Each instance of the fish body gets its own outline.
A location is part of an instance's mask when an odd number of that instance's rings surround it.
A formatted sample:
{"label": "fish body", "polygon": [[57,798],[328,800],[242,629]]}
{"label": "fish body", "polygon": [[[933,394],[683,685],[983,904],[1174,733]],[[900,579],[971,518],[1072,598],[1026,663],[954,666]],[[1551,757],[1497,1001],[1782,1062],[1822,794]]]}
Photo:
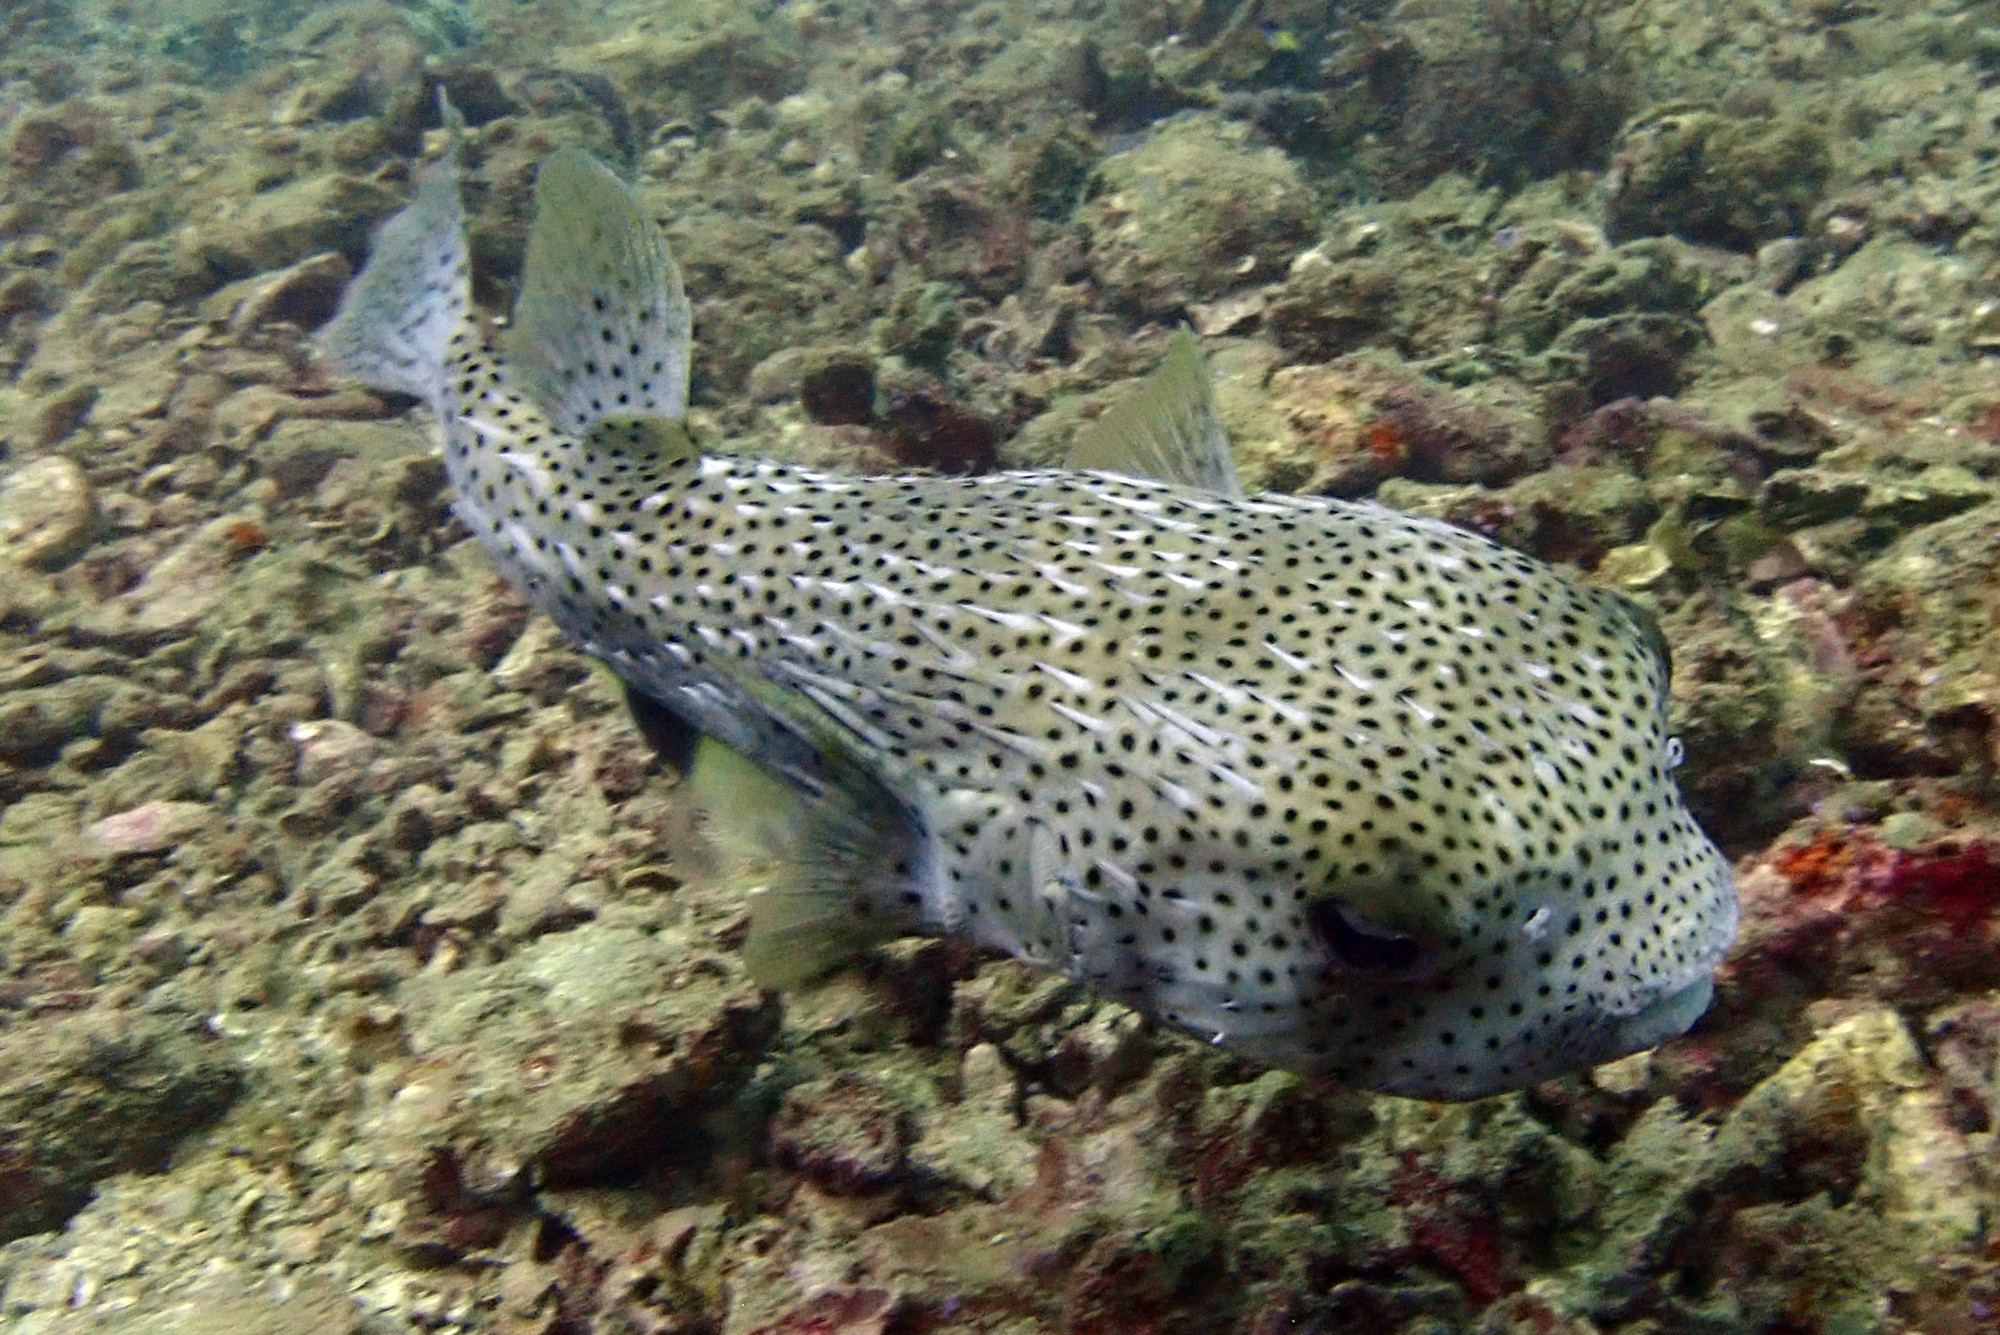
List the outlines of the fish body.
{"label": "fish body", "polygon": [[1737,918],[1729,867],[1681,803],[1666,720],[1667,662],[1648,618],[1623,599],[1451,525],[1335,499],[1240,494],[1193,340],[1184,334],[1147,391],[1109,414],[1066,469],[1008,471],[975,478],[853,476],[699,452],[678,427],[687,389],[688,309],[666,242],[616,177],[580,153],[546,163],[510,357],[486,347],[470,308],[454,169],[449,158],[425,170],[413,204],[385,226],[321,347],[336,369],[426,399],[440,424],[457,512],[532,602],[630,685],[783,784],[800,807],[795,865],[758,907],[749,951],[767,976],[789,981],[842,950],[904,932],[950,934],[1072,976],[1149,1014],[1255,1059],[1355,1085],[1425,1098],[1476,1098],[1624,1055],[1683,1031],[1702,1011]]}

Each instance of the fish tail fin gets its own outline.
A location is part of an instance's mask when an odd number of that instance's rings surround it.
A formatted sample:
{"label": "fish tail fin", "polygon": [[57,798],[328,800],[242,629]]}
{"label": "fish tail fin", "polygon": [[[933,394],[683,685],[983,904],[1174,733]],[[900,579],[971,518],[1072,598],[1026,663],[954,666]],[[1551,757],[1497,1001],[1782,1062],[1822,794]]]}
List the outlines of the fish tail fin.
{"label": "fish tail fin", "polygon": [[377,227],[365,267],[344,292],[336,314],[317,339],[318,355],[326,365],[369,386],[422,398],[443,416],[448,345],[466,319],[470,306],[468,266],[455,148],[420,172],[412,202]]}
{"label": "fish tail fin", "polygon": [[751,978],[767,988],[790,989],[843,966],[872,948],[916,929],[913,916],[898,910],[897,888],[907,880],[913,853],[909,827],[899,806],[872,784],[839,784],[817,798],[798,793],[714,739],[704,738],[697,746],[689,780],[704,832],[727,877],[751,893],[751,932],[743,953]]}
{"label": "fish tail fin", "polygon": [[543,406],[564,429],[586,435],[602,424],[621,426],[633,420],[681,419],[686,411],[691,315],[680,273],[662,233],[646,214],[635,192],[606,167],[581,150],[567,149],[555,153],[539,170],[535,188],[536,209],[507,351]]}

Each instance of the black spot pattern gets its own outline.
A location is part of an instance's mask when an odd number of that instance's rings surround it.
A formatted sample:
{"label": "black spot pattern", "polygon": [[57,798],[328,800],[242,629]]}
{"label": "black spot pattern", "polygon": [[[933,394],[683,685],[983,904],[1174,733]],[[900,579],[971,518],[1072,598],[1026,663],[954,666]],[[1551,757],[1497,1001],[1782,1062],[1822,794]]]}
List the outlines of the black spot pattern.
{"label": "black spot pattern", "polygon": [[[1471,1097],[1607,1059],[1660,1036],[1632,1017],[1708,976],[1734,931],[1728,867],[1686,813],[1668,769],[1664,667],[1626,603],[1474,535],[1370,506],[1268,496],[1237,502],[1104,475],[1024,471],[971,479],[841,477],[751,460],[648,458],[599,436],[589,448],[551,426],[466,332],[454,347],[447,449],[461,514],[540,607],[637,687],[803,787],[823,779],[787,714],[832,724],[917,814],[931,861],[910,874],[921,922],[1076,974],[1144,1010],[1264,1060],[1373,1087],[1435,1097]],[[1360,934],[1331,950],[1325,922]]]}

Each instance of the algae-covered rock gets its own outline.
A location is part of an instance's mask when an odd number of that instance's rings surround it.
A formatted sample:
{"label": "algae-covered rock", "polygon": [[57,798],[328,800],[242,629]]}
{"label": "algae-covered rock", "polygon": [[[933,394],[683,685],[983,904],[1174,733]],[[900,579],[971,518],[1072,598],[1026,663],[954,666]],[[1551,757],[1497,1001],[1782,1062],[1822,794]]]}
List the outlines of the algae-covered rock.
{"label": "algae-covered rock", "polygon": [[51,849],[64,848],[73,841],[78,829],[79,803],[69,795],[45,792],[24,794],[13,801],[0,814],[0,846]]}
{"label": "algae-covered rock", "polygon": [[1930,373],[1961,355],[1959,345],[1985,290],[1959,257],[1905,235],[1878,236],[1861,244],[1836,267],[1801,283],[1786,299],[1786,325],[1796,329],[1799,341],[1822,360],[1850,366],[1870,378],[1893,381]]}
{"label": "algae-covered rock", "polygon": [[990,1044],[976,1044],[967,1049],[959,1069],[959,1100],[926,1119],[919,1140],[911,1147],[910,1160],[915,1168],[985,1199],[1004,1199],[1026,1189],[1034,1180],[1038,1155],[1036,1143],[1020,1124],[1017,1111],[1020,1095],[1016,1079],[997,1048]]}
{"label": "algae-covered rock", "polygon": [[83,832],[90,845],[108,854],[151,853],[166,851],[201,833],[214,818],[209,809],[198,803],[183,801],[150,801],[140,806],[105,817],[93,823]]}
{"label": "algae-covered rock", "polygon": [[1765,515],[1781,524],[1805,527],[1859,514],[1871,491],[1871,480],[1863,473],[1815,468],[1781,469],[1765,481],[1761,501]]}
{"label": "algae-covered rock", "polygon": [[1258,355],[1225,351],[1219,358],[1218,408],[1234,442],[1239,467],[1248,487],[1351,497],[1366,496],[1387,478],[1406,478],[1426,483],[1507,483],[1547,462],[1546,434],[1518,386],[1496,383],[1458,394],[1374,348],[1326,364],[1268,368],[1269,349]]}
{"label": "algae-covered rock", "polygon": [[226,1110],[241,1088],[242,1073],[217,1042],[198,1026],[173,1016],[108,1012],[67,1016],[55,1014],[14,1022],[0,1031],[0,1241],[55,1228],[88,1199],[94,1183],[112,1173],[163,1169],[177,1142]]}
{"label": "algae-covered rock", "polygon": [[1227,376],[1218,390],[1218,406],[1229,428],[1240,472],[1252,490],[1271,489],[1301,494],[1366,495],[1395,470],[1393,457],[1368,445],[1367,427],[1375,412],[1367,380],[1343,362],[1327,366],[1283,367],[1254,385],[1238,386]]}
{"label": "algae-covered rock", "polygon": [[93,381],[79,381],[49,396],[37,405],[35,431],[38,443],[45,446],[59,445],[84,425],[101,392],[100,386]]}
{"label": "algae-covered rock", "polygon": [[1607,207],[1608,230],[1615,239],[1668,234],[1690,241],[1749,250],[1760,242],[1798,232],[1825,187],[1833,166],[1826,138],[1817,127],[1799,120],[1744,120],[1711,112],[1674,108],[1643,117],[1626,130],[1613,156],[1616,185]]}
{"label": "algae-covered rock", "polygon": [[235,585],[231,575],[256,549],[238,538],[243,523],[258,526],[254,516],[224,516],[207,523],[161,559],[116,602],[89,610],[88,619],[95,632],[108,636],[128,636],[137,641],[157,641],[187,633],[222,607]]}
{"label": "algae-covered rock", "polygon": [[875,416],[876,370],[874,359],[848,349],[827,348],[805,351],[796,363],[796,391],[802,408],[811,420],[822,425],[861,425]]}
{"label": "algae-covered rock", "polygon": [[266,191],[197,225],[184,243],[185,254],[205,270],[214,286],[259,272],[281,269],[322,251],[336,251],[356,257],[363,252],[370,227],[402,202],[388,188],[372,180],[340,174],[311,175]]}
{"label": "algae-covered rock", "polygon": [[315,327],[330,318],[346,283],[352,275],[352,266],[338,253],[326,252],[309,257],[273,274],[259,276],[217,291],[203,305],[203,314],[226,315],[232,330],[239,332],[258,326],[283,321],[305,328]]}
{"label": "algae-covered rock", "polygon": [[2000,494],[1990,482],[1955,464],[1932,464],[1913,476],[1880,478],[1860,510],[1864,518],[1893,532],[1927,525],[1982,506]]}
{"label": "algae-covered rock", "polygon": [[1839,732],[1853,755],[1872,772],[1884,774],[1949,773],[1968,763],[1983,765],[1991,729],[2000,721],[2000,633],[1992,615],[1993,589],[2000,584],[2000,507],[1988,504],[1905,535],[1862,569],[1852,610],[1869,629],[1869,668],[1839,719]]}
{"label": "algae-covered rock", "polygon": [[92,322],[145,301],[173,303],[195,296],[212,286],[214,277],[203,265],[165,239],[149,238],[128,243],[91,275],[52,322],[53,330],[79,337],[95,334],[94,342],[101,346],[102,330],[92,331]]}
{"label": "algae-covered rock", "polygon": [[735,976],[722,962],[642,931],[600,923],[586,923],[539,938],[500,963],[412,983],[404,991],[411,1010],[410,1047],[423,1062],[401,1111],[393,1105],[384,1118],[392,1154],[407,1164],[443,1147],[477,1176],[503,1175],[525,1165],[555,1185],[595,1182],[688,1147],[703,1114],[727,1103],[777,1031],[776,1001]]}
{"label": "algae-covered rock", "polygon": [[1650,493],[1639,478],[1621,469],[1560,464],[1495,490],[1478,486],[1425,483],[1398,478],[1385,482],[1377,494],[1384,503],[1410,513],[1427,515],[1490,534],[1509,545],[1547,560],[1592,568],[1610,551],[1640,535],[1657,512]]}
{"label": "algae-covered rock", "polygon": [[1165,123],[1138,148],[1102,162],[1094,195],[1079,214],[1091,234],[1091,267],[1111,300],[1147,317],[1173,313],[1190,301],[1212,299],[1240,284],[1269,281],[1279,276],[1316,231],[1311,192],[1291,161],[1276,149],[1257,146],[1244,126],[1192,115]]}
{"label": "algae-covered rock", "polygon": [[880,1083],[859,1072],[843,1072],[826,1079],[807,1082],[788,1091],[771,1127],[772,1152],[781,1165],[805,1176],[823,1190],[836,1195],[867,1195],[894,1188],[909,1170],[906,1158],[911,1133],[910,1116]]}
{"label": "algae-covered rock", "polygon": [[1701,324],[1682,315],[1647,312],[1576,321],[1563,331],[1550,350],[1550,362],[1569,361],[1575,368],[1591,404],[1599,405],[1626,398],[1650,398],[1675,394],[1687,377],[1683,364],[1706,340]]}
{"label": "algae-covered rock", "polygon": [[11,690],[0,698],[0,757],[16,763],[38,763],[47,761],[67,743],[92,735],[98,728],[102,708],[126,686],[118,679],[107,675],[83,674],[45,685]]}
{"label": "algae-covered rock", "polygon": [[67,1312],[32,1327],[36,1335],[379,1335],[379,1329],[346,1291],[330,1281],[292,1276],[279,1283],[259,1283],[263,1277],[222,1266],[165,1286],[157,1283],[147,1297],[136,1302]]}
{"label": "algae-covered rock", "polygon": [[963,316],[951,289],[943,283],[928,282],[900,288],[891,299],[890,310],[877,326],[877,337],[885,351],[902,357],[915,366],[942,371],[963,327]]}
{"label": "algae-covered rock", "polygon": [[738,399],[754,367],[787,348],[860,343],[870,315],[882,310],[868,284],[858,283],[843,260],[851,249],[832,231],[816,222],[787,222],[798,201],[784,193],[765,210],[718,209],[698,189],[689,189],[663,206],[674,219],[670,240],[686,275],[687,290],[699,300],[703,330],[696,394],[706,385],[720,402]]}
{"label": "algae-covered rock", "polygon": [[701,0],[663,11],[658,19],[596,42],[572,46],[564,52],[564,66],[600,78],[607,76],[642,100],[642,109],[652,112],[649,123],[664,123],[676,117],[696,118],[752,97],[772,102],[796,89],[800,71],[800,40],[787,23],[765,21],[761,15],[725,0]]}
{"label": "algae-covered rock", "polygon": [[[1726,599],[1704,596],[1689,599],[1662,617],[1663,631],[1672,650],[1674,670],[1670,723],[1685,748],[1686,761],[1677,773],[1691,807],[1707,829],[1726,841],[1771,828],[1771,796],[1783,781],[1824,749],[1826,720],[1799,719],[1813,725],[1788,731],[1779,726],[1795,717],[1786,707],[1810,662],[1792,662],[1784,652],[1786,641],[1758,625],[1745,610]],[[1810,638],[1810,625],[1798,629],[1799,638]]]}
{"label": "algae-covered rock", "polygon": [[[1922,1273],[1919,1259],[1955,1248],[1976,1228],[1976,1202],[1981,1196],[1964,1139],[1947,1127],[1941,1091],[1902,1021],[1887,1009],[1868,1008],[1830,1025],[1745,1098],[1714,1133],[1689,1122],[1665,1100],[1648,1111],[1609,1162],[1594,1255],[1571,1271],[1572,1299],[1609,1318],[1636,1302],[1665,1301],[1678,1324],[1722,1317],[1755,1326],[1786,1307],[1793,1284],[1809,1276],[1825,1307],[1865,1307],[1870,1275]],[[1666,1250],[1730,1281],[1672,1294],[1648,1281],[1636,1286],[1628,1268],[1634,1256]],[[1814,1248],[1792,1252],[1807,1274],[1774,1274],[1761,1260],[1783,1237],[1814,1236]]]}
{"label": "algae-covered rock", "polygon": [[1512,483],[1493,494],[1509,514],[1495,532],[1505,542],[1549,561],[1593,568],[1611,548],[1629,543],[1644,533],[1659,511],[1645,483],[1622,469],[1558,464]]}
{"label": "algae-covered rock", "polygon": [[1326,361],[1370,341],[1386,328],[1393,312],[1397,268],[1387,259],[1363,256],[1337,261],[1314,249],[1294,260],[1286,281],[1270,301],[1265,315],[1279,344],[1309,361]]}
{"label": "algae-covered rock", "polygon": [[1849,782],[1833,787],[1820,812],[1806,814],[1740,871],[1741,931],[1737,947],[1719,977],[1720,1011],[1730,1019],[1714,1031],[1721,1048],[1687,1056],[1721,1063],[1716,1074],[1740,1080],[1742,1059],[1768,1064],[1768,1054],[1795,1048],[1800,1031],[1865,1006],[1893,1007],[1903,1015],[1921,1014],[2000,990],[2000,975],[1987,927],[2000,894],[1990,833],[1925,834],[1924,783]]}
{"label": "algae-covered rock", "polygon": [[1609,248],[1597,229],[1566,220],[1543,220],[1514,229],[1493,266],[1495,335],[1538,353],[1575,322],[1624,316],[1642,312],[1691,316],[1700,308],[1708,287],[1703,275],[1689,260],[1686,247],[1669,239],[1650,237]]}
{"label": "algae-covered rock", "polygon": [[1942,520],[1980,506],[1996,497],[1993,485],[1957,466],[1939,463],[1910,476],[1898,476],[1878,467],[1869,469],[1814,466],[1780,470],[1765,481],[1762,499],[1765,513],[1778,523],[1802,528],[1855,517],[1886,536]]}

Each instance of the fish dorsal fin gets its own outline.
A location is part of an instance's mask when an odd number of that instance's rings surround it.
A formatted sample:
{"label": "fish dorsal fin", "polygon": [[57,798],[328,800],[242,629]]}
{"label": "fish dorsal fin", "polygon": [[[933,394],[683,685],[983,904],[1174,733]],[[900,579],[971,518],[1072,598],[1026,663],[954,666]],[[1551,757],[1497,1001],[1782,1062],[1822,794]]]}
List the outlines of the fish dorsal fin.
{"label": "fish dorsal fin", "polygon": [[634,192],[606,167],[580,150],[564,149],[551,156],[540,168],[535,187],[536,211],[529,237],[522,290],[515,305],[509,351],[543,406],[565,430],[582,434],[606,418],[683,418],[686,409],[691,316],[679,271],[661,231],[645,214]]}
{"label": "fish dorsal fin", "polygon": [[1227,437],[1217,417],[1209,373],[1194,336],[1184,328],[1173,337],[1165,361],[1135,390],[1108,408],[1073,444],[1067,463],[1070,468],[1146,478],[1200,488],[1235,499],[1243,496]]}
{"label": "fish dorsal fin", "polygon": [[802,795],[717,741],[705,737],[698,743],[688,782],[705,832],[726,876],[751,891],[751,932],[744,949],[745,966],[759,985],[779,989],[795,987],[847,964],[872,948],[913,930],[916,924],[896,908],[895,891],[886,883],[899,863],[908,864],[911,830],[900,806],[863,774],[847,774],[821,798]]}

